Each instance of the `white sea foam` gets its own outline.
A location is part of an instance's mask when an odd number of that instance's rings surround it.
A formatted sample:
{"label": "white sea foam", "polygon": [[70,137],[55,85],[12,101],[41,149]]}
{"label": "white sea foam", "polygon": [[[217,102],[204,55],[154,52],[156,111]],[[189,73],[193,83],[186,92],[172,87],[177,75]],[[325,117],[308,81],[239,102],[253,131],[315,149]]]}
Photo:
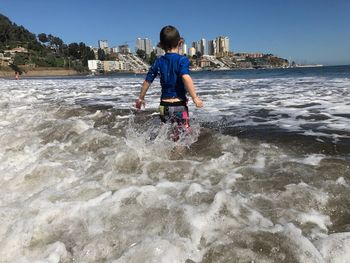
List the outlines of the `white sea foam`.
{"label": "white sea foam", "polygon": [[[303,133],[311,132],[317,137],[344,138],[349,130],[349,120],[346,116],[348,103],[342,94],[348,90],[348,84],[343,78],[333,82],[326,79],[304,78],[257,79],[251,80],[235,79],[196,79],[195,83],[206,105],[204,110],[195,109],[190,102],[193,132],[176,143],[168,138],[169,126],[160,126],[156,115],[159,97],[159,82],[155,82],[149,92],[145,111],[133,112],[132,105],[140,87],[141,78],[110,78],[78,79],[23,79],[17,82],[1,80],[0,101],[0,256],[2,262],[180,262],[191,261],[224,262],[232,259],[261,262],[344,262],[349,256],[349,237],[345,226],[341,224],[342,214],[336,215],[333,207],[348,199],[347,156],[328,156],[324,154],[307,154],[255,140],[234,137],[201,127],[201,122],[215,122],[225,118],[233,126],[260,126],[260,122]],[[306,119],[316,112],[322,114],[320,120]],[[319,127],[309,130],[302,125],[321,123]],[[315,82],[310,89],[297,82]],[[174,152],[177,146],[184,146],[183,152]],[[331,234],[333,229],[341,229],[344,233]],[[346,207],[341,206],[345,215]]]}

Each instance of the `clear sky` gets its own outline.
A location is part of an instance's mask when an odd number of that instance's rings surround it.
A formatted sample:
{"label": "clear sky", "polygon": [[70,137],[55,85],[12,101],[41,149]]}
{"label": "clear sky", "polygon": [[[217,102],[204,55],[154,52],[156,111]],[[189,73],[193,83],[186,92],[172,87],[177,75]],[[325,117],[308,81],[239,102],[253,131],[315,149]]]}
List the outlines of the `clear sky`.
{"label": "clear sky", "polygon": [[209,0],[177,0],[173,2],[156,0],[118,0],[93,1],[73,0],[61,0],[57,1],[43,0],[0,0],[0,12],[16,23],[24,26],[35,34],[42,33],[52,34],[61,38],[65,43],[78,42],[84,42],[89,45],[96,46],[99,39],[107,39],[111,47],[127,42],[133,49],[137,37],[147,37],[151,39],[154,46],[158,42],[160,29],[165,25],[171,24],[177,27],[189,46],[194,41],[204,38],[209,40],[221,35],[229,37],[231,49],[235,52],[258,52],[271,53],[302,63],[319,63],[327,65],[350,64],[350,0]]}

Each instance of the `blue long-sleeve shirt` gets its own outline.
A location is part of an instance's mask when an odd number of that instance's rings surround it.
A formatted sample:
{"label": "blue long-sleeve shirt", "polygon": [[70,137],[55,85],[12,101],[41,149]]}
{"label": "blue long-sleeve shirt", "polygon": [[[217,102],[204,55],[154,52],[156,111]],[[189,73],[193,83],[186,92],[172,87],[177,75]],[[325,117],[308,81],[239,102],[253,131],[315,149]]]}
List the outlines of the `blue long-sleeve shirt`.
{"label": "blue long-sleeve shirt", "polygon": [[186,56],[182,56],[176,53],[166,53],[166,54],[156,59],[156,60],[149,70],[146,76],[146,81],[152,83],[155,78],[159,75],[162,89],[161,99],[178,98],[185,101],[186,99],[186,90],[183,83],[182,79],[182,75],[189,74],[189,60]]}

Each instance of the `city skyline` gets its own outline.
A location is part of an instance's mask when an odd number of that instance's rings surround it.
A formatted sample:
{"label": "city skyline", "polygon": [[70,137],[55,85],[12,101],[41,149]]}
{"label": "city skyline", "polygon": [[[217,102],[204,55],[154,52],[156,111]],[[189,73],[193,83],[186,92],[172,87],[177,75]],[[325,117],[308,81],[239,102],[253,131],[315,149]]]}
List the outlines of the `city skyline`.
{"label": "city skyline", "polygon": [[[198,41],[194,41],[190,47],[185,41],[179,48],[179,52],[182,54],[187,54],[192,53],[188,50],[192,48],[195,49],[194,53],[189,55],[191,56],[199,52],[203,55],[213,55],[218,56],[227,55],[231,51],[230,46],[230,42],[229,37],[223,36],[219,36],[214,39],[210,40],[206,40],[205,38],[202,38]],[[136,38],[134,51],[141,50],[145,51],[145,54],[149,56],[153,50],[157,55],[164,52],[157,52],[157,45],[152,45],[152,40],[147,37],[143,38],[140,37]],[[97,40],[97,47],[93,45],[92,48],[97,49],[103,49],[109,53],[110,51],[115,52],[119,52],[120,47],[127,44],[119,45],[111,45],[110,47],[108,40]],[[130,47],[130,52],[132,52],[131,49]]]}
{"label": "city skyline", "polygon": [[180,0],[170,8],[165,8],[161,1],[157,0],[146,3],[141,1],[126,2],[122,5],[108,0],[102,5],[97,3],[88,3],[78,0],[74,2],[63,0],[59,3],[38,0],[34,2],[22,0],[4,1],[0,3],[0,12],[17,24],[22,25],[35,34],[43,33],[52,34],[61,38],[65,43],[82,42],[94,47],[99,39],[107,39],[114,46],[127,44],[135,51],[135,38],[145,36],[153,41],[155,47],[158,42],[159,32],[164,25],[171,24],[177,27],[190,48],[192,42],[202,38],[213,39],[221,35],[228,36],[232,43],[230,49],[235,52],[254,52],[271,53],[301,63],[318,63],[327,65],[350,64],[350,36],[347,31],[350,26],[350,2],[345,0],[326,1],[306,0],[284,1],[270,0],[269,3],[255,0],[241,1],[234,1],[224,0],[217,4],[211,1],[191,2]]}

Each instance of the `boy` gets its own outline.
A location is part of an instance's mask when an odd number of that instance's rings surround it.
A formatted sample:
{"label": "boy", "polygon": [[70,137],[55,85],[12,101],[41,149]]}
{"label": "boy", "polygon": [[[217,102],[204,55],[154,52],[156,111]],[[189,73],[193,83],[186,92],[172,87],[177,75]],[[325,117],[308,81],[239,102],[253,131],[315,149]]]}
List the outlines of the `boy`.
{"label": "boy", "polygon": [[[139,98],[136,102],[136,108],[140,109],[142,105],[146,105],[144,99],[148,89],[155,78],[159,75],[162,88],[160,106],[160,115],[162,122],[166,122],[177,123],[178,128],[174,133],[178,133],[179,126],[183,129],[189,128],[189,116],[188,112],[186,92],[188,92],[196,106],[199,108],[203,107],[203,103],[196,93],[192,79],[189,74],[189,61],[187,57],[178,54],[179,47],[183,41],[178,31],[175,27],[169,25],[162,28],[160,32],[160,42],[158,45],[165,51],[165,55],[158,58],[156,60],[149,70],[140,92]],[[179,134],[173,134],[173,138],[175,141],[179,139]]]}

